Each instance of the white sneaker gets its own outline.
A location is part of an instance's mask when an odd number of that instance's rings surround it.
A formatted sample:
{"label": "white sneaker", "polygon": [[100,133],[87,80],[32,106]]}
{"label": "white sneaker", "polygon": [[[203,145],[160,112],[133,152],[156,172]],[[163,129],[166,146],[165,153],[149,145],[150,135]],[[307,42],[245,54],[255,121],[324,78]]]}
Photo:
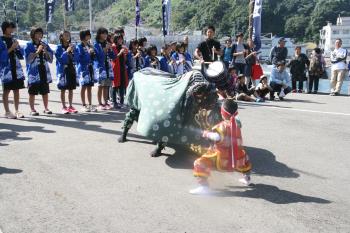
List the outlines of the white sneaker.
{"label": "white sneaker", "polygon": [[89,105],[89,108],[91,112],[97,112],[97,108],[92,105]]}
{"label": "white sneaker", "polygon": [[207,195],[211,193],[210,188],[207,186],[202,186],[202,185],[198,187],[190,190],[189,193],[195,195]]}
{"label": "white sneaker", "polygon": [[6,112],[5,115],[6,118],[11,119],[16,119],[17,118],[16,115],[15,115],[11,112]]}
{"label": "white sneaker", "polygon": [[17,119],[24,118],[24,115],[20,112],[18,111],[14,114],[16,114]]}
{"label": "white sneaker", "polygon": [[251,185],[250,184],[250,176],[248,175],[243,175],[243,177],[238,180],[239,182],[247,186]]}
{"label": "white sneaker", "polygon": [[90,112],[91,111],[89,105],[86,105],[82,107],[82,111],[85,112]]}

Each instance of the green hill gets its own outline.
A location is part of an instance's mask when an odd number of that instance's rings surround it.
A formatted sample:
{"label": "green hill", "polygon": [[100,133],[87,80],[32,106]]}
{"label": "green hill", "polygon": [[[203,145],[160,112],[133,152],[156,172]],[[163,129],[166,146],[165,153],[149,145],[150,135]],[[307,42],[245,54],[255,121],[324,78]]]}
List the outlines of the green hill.
{"label": "green hill", "polygon": [[[329,21],[334,22],[339,14],[346,16],[350,16],[350,7],[349,0],[264,0],[263,6],[262,31],[296,38],[300,41],[313,40],[318,40],[319,29]],[[246,31],[248,24],[248,0],[172,0],[172,29],[180,31],[187,29],[201,29],[208,24],[214,24],[218,29],[219,36],[228,35],[235,31]],[[94,20],[97,25],[103,25],[107,27],[115,27],[121,25],[133,24],[135,17],[135,0],[93,0],[93,6]],[[37,2],[26,0],[18,0],[18,8],[21,28],[28,28],[34,25],[45,26],[44,17],[44,4],[37,4]],[[142,24],[145,26],[161,28],[161,0],[141,0],[141,10]],[[88,26],[88,5],[86,0],[76,0],[76,11],[68,15],[67,19],[71,29],[77,30]],[[49,25],[49,30],[58,30],[62,28],[63,23],[62,4],[62,0],[56,0],[56,8],[52,25]],[[6,0],[5,3],[8,9],[12,9],[13,1]],[[8,17],[14,19],[14,11],[8,10]]]}

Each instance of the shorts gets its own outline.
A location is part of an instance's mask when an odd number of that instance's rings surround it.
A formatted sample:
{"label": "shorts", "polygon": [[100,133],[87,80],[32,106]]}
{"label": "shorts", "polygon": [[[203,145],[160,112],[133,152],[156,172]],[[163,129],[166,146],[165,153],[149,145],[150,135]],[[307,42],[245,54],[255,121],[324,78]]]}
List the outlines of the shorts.
{"label": "shorts", "polygon": [[112,83],[112,81],[111,80],[107,78],[107,79],[100,81],[98,84],[99,87],[110,87]]}
{"label": "shorts", "polygon": [[70,79],[72,80],[67,80],[67,81],[66,85],[62,87],[63,86],[58,86],[58,89],[61,90],[75,90],[77,86],[76,80],[74,79]]}
{"label": "shorts", "polygon": [[3,84],[3,89],[6,90],[17,90],[25,88],[24,81],[25,80],[20,80],[16,79],[11,82],[7,83],[3,83],[2,86]]}
{"label": "shorts", "polygon": [[40,83],[34,84],[29,85],[28,88],[28,93],[31,95],[36,95],[40,94],[41,95],[45,95],[49,93],[50,93],[49,84],[45,82],[46,83],[41,82]]}

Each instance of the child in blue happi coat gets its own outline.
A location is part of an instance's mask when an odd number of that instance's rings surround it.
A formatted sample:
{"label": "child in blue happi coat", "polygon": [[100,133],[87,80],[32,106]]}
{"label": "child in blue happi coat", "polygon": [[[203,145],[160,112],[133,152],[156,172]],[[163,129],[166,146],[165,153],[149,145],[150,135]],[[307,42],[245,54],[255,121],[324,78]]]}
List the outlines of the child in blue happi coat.
{"label": "child in blue happi coat", "polygon": [[[23,118],[23,114],[19,112],[19,90],[24,88],[24,79],[25,79],[23,70],[19,60],[23,58],[23,52],[19,45],[18,41],[15,40],[12,35],[16,28],[16,25],[12,22],[4,21],[1,26],[4,35],[0,37],[0,78],[2,83],[3,89],[3,103],[5,111],[5,117],[10,119]],[[15,115],[10,111],[8,98],[11,91],[13,91],[14,96]]]}
{"label": "child in blue happi coat", "polygon": [[30,34],[31,38],[31,41],[27,43],[26,47],[24,51],[26,64],[26,69],[28,77],[28,84],[29,102],[32,116],[38,116],[39,114],[35,108],[35,96],[39,94],[42,95],[44,107],[44,114],[53,114],[48,108],[48,95],[50,92],[49,85],[52,81],[52,79],[48,63],[52,63],[53,59],[53,52],[47,43],[42,40],[44,32],[42,28],[36,28],[31,30]]}
{"label": "child in blue happi coat", "polygon": [[[76,64],[78,60],[78,54],[77,49],[71,42],[71,35],[69,31],[64,31],[59,35],[60,43],[58,46],[55,54],[56,58],[56,66],[57,86],[60,91],[61,89],[61,93],[62,113],[64,114],[75,113],[79,112],[72,106],[73,98],[73,90],[75,90],[78,82],[76,70]],[[67,107],[65,99],[65,93],[68,89],[68,100],[69,106]]]}

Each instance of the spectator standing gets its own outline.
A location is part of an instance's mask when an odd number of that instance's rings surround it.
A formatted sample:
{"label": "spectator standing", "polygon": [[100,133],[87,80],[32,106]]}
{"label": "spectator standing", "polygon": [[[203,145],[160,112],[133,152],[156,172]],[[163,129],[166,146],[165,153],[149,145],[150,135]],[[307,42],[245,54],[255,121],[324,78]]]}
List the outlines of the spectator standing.
{"label": "spectator standing", "polygon": [[53,62],[53,52],[49,46],[44,42],[42,40],[44,33],[43,28],[35,28],[31,30],[30,37],[31,35],[31,41],[27,43],[26,47],[24,51],[25,55],[26,67],[28,78],[28,84],[29,102],[32,116],[38,116],[39,114],[35,109],[35,96],[39,94],[42,95],[43,102],[44,106],[44,114],[53,114],[48,108],[48,95],[50,92],[49,85],[52,81],[52,78],[48,64]]}
{"label": "spectator standing", "polygon": [[100,28],[97,30],[96,41],[94,44],[95,57],[94,64],[94,68],[96,75],[97,80],[98,78],[98,91],[97,95],[99,106],[98,105],[99,110],[107,110],[111,108],[108,103],[109,89],[112,83],[113,78],[113,71],[109,60],[114,60],[116,57],[116,55],[112,49],[111,43],[107,40],[108,36],[108,30],[104,28]]}
{"label": "spectator standing", "polygon": [[[19,60],[23,60],[23,52],[18,43],[12,36],[12,34],[15,30],[16,26],[13,22],[8,22],[6,21],[2,23],[2,27],[3,35],[0,39],[0,78],[2,82],[3,89],[3,93],[2,98],[5,111],[5,117],[10,119],[23,118],[23,114],[19,112],[19,90],[25,88],[24,83],[25,76],[21,65]],[[15,114],[12,113],[9,108],[9,95],[12,90],[14,94],[14,100]]]}
{"label": "spectator standing", "polygon": [[[112,49],[114,53],[115,55],[116,53],[116,58],[112,60],[112,66],[114,77],[112,84],[112,96],[113,108],[118,109],[124,105],[124,98],[128,84],[128,79],[127,64],[126,66],[127,60],[127,54],[125,53],[126,49],[123,44],[124,39],[122,35],[123,34],[115,34],[113,41]],[[117,103],[117,99],[116,97],[118,91],[119,99],[119,104]]]}
{"label": "spectator standing", "polygon": [[310,61],[309,71],[309,75],[308,84],[309,84],[308,89],[308,94],[312,93],[312,88],[314,94],[317,94],[318,90],[319,80],[321,78],[325,71],[325,67],[326,65],[324,57],[322,56],[321,49],[319,48],[315,48],[312,53]]}
{"label": "spectator standing", "polygon": [[335,96],[339,95],[347,70],[346,62],[347,54],[347,50],[343,48],[342,47],[342,40],[340,39],[336,39],[335,44],[335,48],[331,54],[332,72],[330,84],[331,84],[331,91],[330,96]]}
{"label": "spectator standing", "polygon": [[256,80],[252,78],[253,74],[253,67],[257,62],[257,52],[255,51],[255,47],[254,43],[252,39],[248,39],[247,55],[245,59],[246,61],[245,70],[246,84],[249,87],[251,84],[254,88],[256,85]]}
{"label": "spectator standing", "polygon": [[150,46],[147,50],[147,55],[145,59],[145,67],[149,67],[160,70],[160,63],[158,58],[157,57],[158,52],[157,51],[157,47],[154,45],[150,45]]}
{"label": "spectator standing", "polygon": [[175,74],[175,62],[170,56],[171,48],[169,44],[165,44],[162,48],[161,52],[160,65],[160,70],[170,73]]}
{"label": "spectator standing", "polygon": [[[80,38],[81,42],[77,46],[78,57],[77,66],[77,74],[79,78],[79,83],[81,86],[81,91],[80,93],[84,112],[96,112],[96,108],[92,104],[92,88],[97,80],[93,67],[93,62],[95,55],[96,57],[95,51],[90,41],[91,39],[91,32],[88,30],[84,30],[80,32]],[[88,106],[86,103],[86,96],[87,98]]]}
{"label": "spectator standing", "polygon": [[142,54],[142,52],[139,48],[138,40],[134,39],[133,38],[130,42],[129,46],[128,61],[128,75],[129,79],[132,79],[133,77],[134,72],[138,71],[144,68],[145,59]]}
{"label": "spectator standing", "polygon": [[225,64],[226,68],[230,68],[229,67],[231,64],[233,58],[232,55],[232,39],[230,38],[225,41],[225,46],[223,50],[223,55],[224,53],[223,58],[224,56],[223,60]]}
{"label": "spectator standing", "polygon": [[270,84],[271,88],[272,88],[270,92],[270,100],[274,100],[275,99],[274,94],[275,96],[275,92],[277,92],[280,100],[283,100],[284,98],[283,94],[281,94],[283,90],[284,95],[287,95],[291,90],[290,84],[291,80],[290,81],[290,76],[286,70],[285,69],[285,63],[286,62],[282,61],[277,63],[276,67],[273,68],[271,73]]}
{"label": "spectator standing", "polygon": [[285,61],[288,55],[288,50],[285,46],[286,41],[284,37],[281,37],[278,42],[278,46],[273,47],[270,53],[270,60],[272,64],[276,66],[278,62],[280,62]]}
{"label": "spectator standing", "polygon": [[248,45],[247,45],[243,43],[244,39],[244,37],[243,33],[238,33],[236,36],[236,43],[234,43],[232,48],[233,58],[233,65],[236,67],[238,74],[244,74],[245,72],[246,62],[245,58],[248,54]]}
{"label": "spectator standing", "polygon": [[194,53],[194,57],[202,62],[212,62],[218,60],[218,56],[222,56],[222,52],[220,42],[214,39],[215,37],[215,27],[213,26],[208,26],[206,29],[206,40],[200,43],[197,47]]}
{"label": "spectator standing", "polygon": [[[61,93],[62,113],[64,114],[77,113],[78,111],[72,106],[73,100],[73,90],[75,90],[77,86],[78,81],[76,71],[76,63],[78,60],[78,53],[75,46],[71,42],[71,35],[69,31],[63,31],[60,35],[60,43],[57,47],[55,54],[56,58],[56,66],[57,86]],[[68,102],[69,106],[67,107],[66,103],[65,96],[66,91],[68,91]]]}
{"label": "spectator standing", "polygon": [[192,61],[191,56],[187,53],[185,51],[185,45],[182,41],[182,43],[178,43],[176,47],[176,54],[175,52],[172,56],[172,58],[176,63],[176,73],[177,75],[181,75],[186,73],[192,70]]}
{"label": "spectator standing", "polygon": [[[301,47],[296,45],[295,50],[295,54],[291,61],[289,62],[288,66],[290,67],[290,71],[292,78],[292,92],[294,93],[299,92],[297,93],[302,93],[303,91],[303,82],[306,81],[306,72],[310,64],[310,62],[307,56],[303,53],[301,53]],[[297,81],[298,83],[298,88],[297,85]]]}

